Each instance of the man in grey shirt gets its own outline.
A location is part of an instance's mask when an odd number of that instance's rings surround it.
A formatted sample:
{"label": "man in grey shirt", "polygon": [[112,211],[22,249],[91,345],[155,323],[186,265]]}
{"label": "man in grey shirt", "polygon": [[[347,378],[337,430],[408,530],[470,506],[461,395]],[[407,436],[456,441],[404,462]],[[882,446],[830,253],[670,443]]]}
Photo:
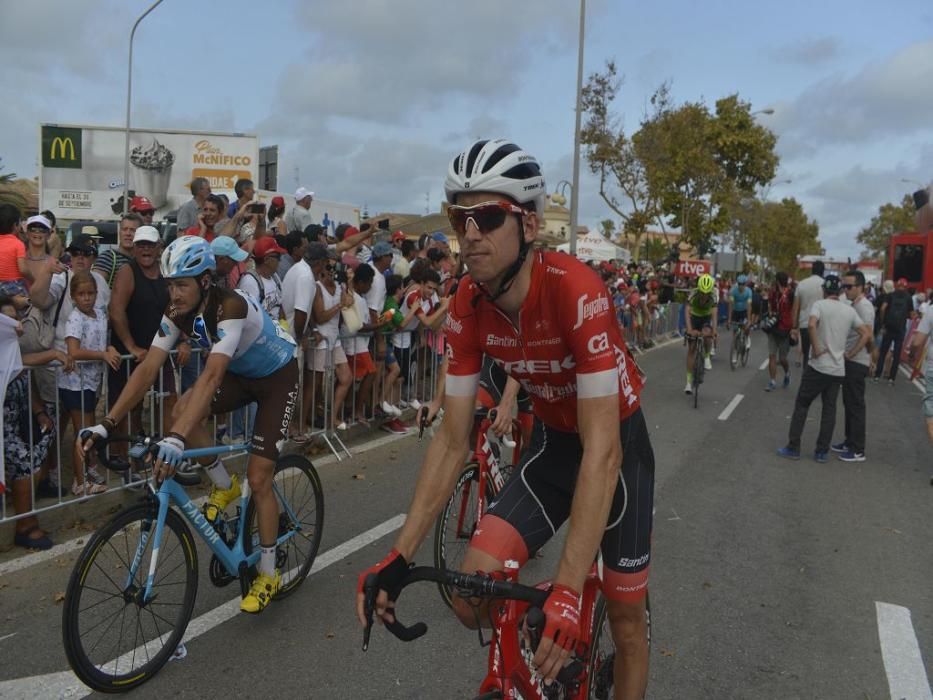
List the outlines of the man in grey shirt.
{"label": "man in grey shirt", "polygon": [[850,330],[846,340],[845,375],[842,392],[845,415],[845,438],[842,442],[832,445],[832,451],[839,453],[839,460],[850,462],[865,462],[866,409],[865,398],[865,386],[870,364],[871,339],[866,345],[860,345],[861,331],[866,329],[870,335],[874,324],[874,307],[864,294],[865,280],[863,273],[858,270],[851,270],[844,275],[842,285],[847,299],[858,316],[862,327],[859,331]]}
{"label": "man in grey shirt", "polygon": [[791,336],[799,340],[801,346],[803,371],[805,371],[808,363],[811,342],[808,327],[811,306],[816,302],[823,299],[823,292],[822,287],[825,268],[823,261],[817,260],[812,264],[812,275],[798,283],[794,298],[793,314],[797,319],[797,330],[791,332]]}
{"label": "man in grey shirt", "polygon": [[295,193],[295,204],[288,212],[285,219],[286,226],[288,231],[300,231],[304,232],[307,227],[313,223],[310,207],[313,200],[314,193],[303,187],[299,187]]}
{"label": "man in grey shirt", "polygon": [[[800,458],[801,437],[811,403],[820,395],[822,402],[820,428],[814,455],[817,462],[824,463],[828,461],[828,455],[835,422],[838,394],[845,377],[845,357],[856,357],[870,339],[871,333],[853,309],[839,300],[841,281],[837,275],[828,275],[823,282],[824,299],[811,305],[808,328],[812,352],[809,364],[805,369],[797,395],[789,432],[788,445],[776,451],[779,456],[795,460]],[[847,351],[847,339],[851,331],[857,332],[859,337],[855,344]]]}
{"label": "man in grey shirt", "polygon": [[212,193],[210,183],[208,179],[204,177],[195,177],[190,184],[190,188],[193,198],[184,204],[178,211],[176,216],[177,230],[180,236],[187,229],[198,224],[198,216],[208,196]]}

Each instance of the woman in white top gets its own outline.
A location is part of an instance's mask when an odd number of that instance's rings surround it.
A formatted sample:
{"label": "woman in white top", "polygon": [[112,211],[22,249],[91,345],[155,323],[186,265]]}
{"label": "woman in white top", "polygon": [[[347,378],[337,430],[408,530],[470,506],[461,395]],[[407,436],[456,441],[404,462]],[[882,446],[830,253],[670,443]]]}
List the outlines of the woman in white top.
{"label": "woman in white top", "polygon": [[[317,284],[318,290],[313,302],[313,314],[317,329],[322,338],[314,352],[313,365],[315,372],[315,382],[319,386],[325,372],[333,366],[336,382],[331,420],[331,430],[346,430],[348,426],[340,417],[344,401],[351,385],[352,377],[345,354],[339,338],[340,313],[343,308],[348,308],[354,305],[353,297],[342,284],[336,283],[334,276],[336,269],[336,260],[329,259]],[[348,284],[352,284],[352,269],[347,269]]]}

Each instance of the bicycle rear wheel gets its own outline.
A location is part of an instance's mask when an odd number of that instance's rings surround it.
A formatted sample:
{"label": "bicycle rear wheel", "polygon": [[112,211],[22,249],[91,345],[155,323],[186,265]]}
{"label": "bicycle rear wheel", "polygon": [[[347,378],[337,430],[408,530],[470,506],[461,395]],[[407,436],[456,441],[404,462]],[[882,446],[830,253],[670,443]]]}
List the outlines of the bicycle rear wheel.
{"label": "bicycle rear wheel", "polygon": [[[299,455],[285,455],[277,460],[273,480],[273,488],[279,507],[279,519],[278,538],[291,531],[295,534],[277,548],[276,565],[282,575],[282,583],[273,600],[280,600],[293,593],[308,575],[318,552],[322,535],[324,512],[323,490],[318,474],[310,461]],[[251,496],[248,502],[245,517],[248,535],[244,541],[244,550],[247,556],[260,544],[255,499]]]}
{"label": "bicycle rear wheel", "polygon": [[189,528],[174,510],[168,510],[158,555],[158,564],[149,601],[142,602],[152,549],[158,507],[147,503],[133,506],[121,512],[94,534],[77,560],[67,587],[62,620],[63,641],[68,662],[79,679],[91,688],[103,692],[123,692],[139,686],[158,672],[180,643],[191,617],[198,586],[196,550]]}
{"label": "bicycle rear wheel", "polygon": [[749,359],[750,351],[750,342],[747,330],[743,335],[743,343],[741,349],[741,363],[743,367],[746,367]]}
{"label": "bicycle rear wheel", "polygon": [[[479,465],[471,462],[461,473],[453,492],[436,523],[434,535],[434,565],[439,568],[457,570],[464,559],[470,540],[477,525],[477,514],[479,506],[485,512],[492,495],[488,484],[482,504],[477,504],[481,496],[479,492]],[[447,606],[452,606],[452,591],[448,585],[438,583],[438,588],[442,598]]]}

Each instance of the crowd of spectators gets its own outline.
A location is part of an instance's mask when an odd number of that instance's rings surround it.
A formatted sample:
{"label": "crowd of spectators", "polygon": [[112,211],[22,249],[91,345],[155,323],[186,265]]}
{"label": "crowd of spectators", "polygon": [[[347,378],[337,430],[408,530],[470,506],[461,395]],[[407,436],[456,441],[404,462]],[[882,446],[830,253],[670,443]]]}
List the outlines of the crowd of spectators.
{"label": "crowd of spectators", "polygon": [[[310,220],[314,192],[300,187],[290,209],[278,195],[266,205],[256,200],[252,181],[238,180],[234,202],[211,192],[209,181],[196,177],[191,184],[192,198],[177,211],[178,233],[210,240],[217,262],[216,283],[251,295],[296,341],[304,374],[301,407],[288,431],[290,439],[304,444],[323,431],[338,435],[355,424],[403,435],[412,428],[402,420],[406,408],[418,408],[435,395],[445,348],[443,325],[461,266],[444,233],[423,234],[416,240],[397,230],[390,234],[370,225],[323,227]],[[54,446],[74,444],[67,436],[92,423],[122,389],[134,367],[144,359],[169,298],[158,264],[164,240],[152,224],[153,206],[145,196],[136,196],[119,223],[116,244],[101,252],[94,234],[76,234],[63,252],[51,211],[27,218],[24,224],[14,206],[0,205],[0,312],[19,321],[21,361],[34,370],[18,375],[7,387],[4,404],[5,475],[17,514],[31,511],[35,498],[91,495],[107,490],[105,476],[76,452],[71,455],[70,490],[61,465],[53,464]],[[895,381],[904,342],[917,349],[929,336],[930,314],[932,290],[910,294],[903,279],[877,290],[855,271],[845,276],[836,303],[852,302],[873,337],[856,357],[833,363],[834,386],[842,386],[846,413],[845,450],[864,456],[864,379]],[[796,361],[809,389],[803,399],[827,394],[809,373],[813,307],[826,293],[823,265],[815,263],[810,276],[797,283],[780,271],[769,286],[750,278],[751,317],[768,329],[770,389],[774,389],[778,364],[784,369],[784,387],[790,383],[792,347],[805,351]],[[696,278],[676,274],[673,260],[655,265],[612,261],[590,264],[605,283],[629,343],[636,348],[650,348],[663,329],[684,328],[671,302],[684,302]],[[170,411],[177,394],[196,382],[201,361],[197,338],[182,342],[154,389],[164,410]],[[52,542],[33,517],[17,520],[17,544],[34,548],[50,548]],[[223,439],[239,441],[249,437],[253,411],[236,413]],[[720,317],[725,320],[734,279],[725,274],[719,279]],[[143,427],[142,405],[131,412],[117,433],[133,432]],[[933,398],[927,408],[933,437]],[[37,478],[35,493],[28,486]]]}

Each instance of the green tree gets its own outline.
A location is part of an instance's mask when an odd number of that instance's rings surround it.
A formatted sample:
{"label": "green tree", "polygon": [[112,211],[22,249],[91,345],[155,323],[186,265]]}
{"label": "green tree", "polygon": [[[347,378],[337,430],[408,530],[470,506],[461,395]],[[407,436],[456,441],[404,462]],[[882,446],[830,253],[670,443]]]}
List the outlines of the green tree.
{"label": "green tree", "polygon": [[581,141],[590,171],[599,176],[601,198],[621,220],[624,240],[634,252],[639,250],[641,238],[653,221],[663,227],[659,202],[648,184],[644,165],[637,155],[632,141],[625,132],[621,117],[612,112],[612,106],[619,93],[622,83],[618,76],[614,61],[608,61],[604,72],[590,74],[582,93],[582,104],[585,117],[581,132]]}
{"label": "green tree", "polygon": [[[13,186],[16,181],[17,177],[15,173],[0,173],[0,204],[11,204],[15,206],[22,212],[27,205],[27,199]],[[2,157],[0,157],[0,170],[3,170]]]}
{"label": "green tree", "polygon": [[871,220],[869,224],[858,233],[856,238],[857,242],[864,246],[862,257],[878,257],[884,255],[889,249],[890,237],[896,233],[914,230],[915,226],[915,211],[913,199],[910,195],[905,195],[900,204],[887,203],[879,207],[878,212]]}
{"label": "green tree", "polygon": [[799,202],[792,198],[786,198],[778,202],[758,202],[750,207],[749,247],[751,252],[762,259],[764,269],[771,277],[775,271],[782,270],[792,275],[797,269],[798,256],[821,253],[818,224],[808,218]]}
{"label": "green tree", "polygon": [[604,219],[599,222],[600,233],[608,240],[612,241],[615,231],[615,222],[610,219]]}
{"label": "green tree", "polygon": [[657,263],[663,261],[669,256],[670,248],[664,239],[657,237],[646,239],[641,249],[641,254],[639,259],[653,263]]}

